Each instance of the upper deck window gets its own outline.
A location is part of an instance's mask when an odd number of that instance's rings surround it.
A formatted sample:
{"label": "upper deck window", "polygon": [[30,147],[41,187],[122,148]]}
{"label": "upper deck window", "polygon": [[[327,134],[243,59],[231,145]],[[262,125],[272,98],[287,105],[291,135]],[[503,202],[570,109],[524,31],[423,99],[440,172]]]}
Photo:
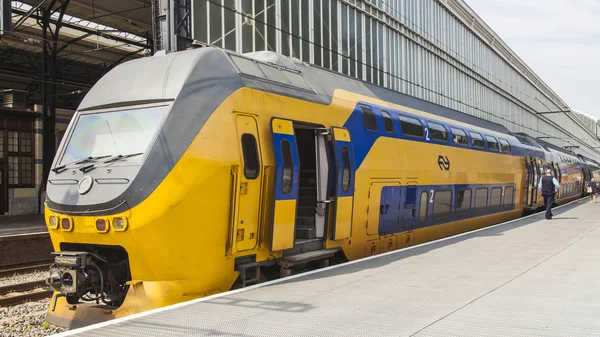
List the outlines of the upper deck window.
{"label": "upper deck window", "polygon": [[431,122],[428,122],[428,129],[430,134],[430,138],[437,141],[441,141],[446,142],[448,139],[448,133],[446,129],[443,125]]}
{"label": "upper deck window", "polygon": [[377,122],[375,114],[372,109],[368,106],[359,105],[362,112],[363,124],[366,130],[372,131],[376,131],[378,129]]}
{"label": "upper deck window", "polygon": [[387,132],[389,133],[393,133],[394,131],[394,126],[393,121],[391,116],[387,111],[383,110],[381,110],[381,112],[384,122],[384,126]]}
{"label": "upper deck window", "polygon": [[492,151],[499,151],[499,147],[497,139],[495,137],[487,136],[486,135],[486,139],[488,144],[488,149]]}
{"label": "upper deck window", "polygon": [[473,147],[478,148],[484,148],[484,141],[482,136],[478,133],[470,132]]}
{"label": "upper deck window", "polygon": [[451,129],[453,136],[453,140],[456,145],[464,146],[468,146],[468,139],[466,134],[463,130],[452,128]]}
{"label": "upper deck window", "polygon": [[424,135],[424,131],[423,127],[421,123],[418,119],[410,117],[399,115],[400,122],[402,131],[404,135],[413,137],[417,137],[422,138]]}
{"label": "upper deck window", "polygon": [[[70,136],[59,165],[67,164],[88,157],[111,156],[144,153],[149,147],[169,108],[165,106],[135,109],[80,115]],[[141,161],[142,155],[129,157],[128,161]]]}
{"label": "upper deck window", "polygon": [[510,144],[507,140],[501,139],[499,140],[500,144],[502,153],[503,152],[509,153],[511,152],[511,148]]}

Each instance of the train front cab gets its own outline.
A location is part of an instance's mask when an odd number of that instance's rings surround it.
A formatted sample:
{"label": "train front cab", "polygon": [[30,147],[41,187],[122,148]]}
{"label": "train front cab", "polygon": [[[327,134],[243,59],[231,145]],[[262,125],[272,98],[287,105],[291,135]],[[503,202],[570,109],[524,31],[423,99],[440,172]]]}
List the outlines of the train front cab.
{"label": "train front cab", "polygon": [[[256,119],[249,115],[237,114],[235,118],[242,157],[241,166],[233,175],[235,190],[239,192],[233,201],[236,204],[230,245],[234,254],[244,255],[244,251],[253,250],[259,243],[258,235],[260,219],[267,224],[262,237],[266,240],[268,250],[279,256],[281,277],[289,275],[293,269],[314,261],[324,261],[336,254],[343,241],[351,236],[355,166],[352,142],[348,130],[341,127],[329,127],[274,117],[270,121],[270,137],[263,137],[259,143],[259,127]],[[250,256],[237,258],[236,267],[240,273],[241,286],[248,285],[249,274],[246,267],[257,263],[250,260]],[[266,155],[260,151],[272,151],[273,167],[264,166],[261,158]],[[272,200],[272,204],[260,208],[256,207],[263,200]],[[326,248],[326,242],[336,247]],[[260,143],[264,145],[261,150]]]}

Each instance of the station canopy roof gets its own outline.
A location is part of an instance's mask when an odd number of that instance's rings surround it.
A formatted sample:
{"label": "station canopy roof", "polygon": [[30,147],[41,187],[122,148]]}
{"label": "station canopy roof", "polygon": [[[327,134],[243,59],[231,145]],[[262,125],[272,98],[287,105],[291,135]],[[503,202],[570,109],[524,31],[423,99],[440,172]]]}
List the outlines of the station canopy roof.
{"label": "station canopy roof", "polygon": [[[62,3],[67,3],[57,41],[57,68],[55,80],[57,84],[57,106],[64,108],[74,108],[88,89],[105,73],[118,64],[130,59],[149,55],[152,30],[152,6],[150,0],[62,0]],[[55,9],[61,5],[61,0],[22,0],[12,2],[12,16],[13,30],[0,36],[0,90],[5,89],[23,90],[27,92],[27,103],[39,104],[43,70],[43,38],[41,24],[42,13],[39,9],[48,7],[53,4]],[[55,12],[51,17],[51,28],[53,32],[60,12]],[[52,46],[54,42],[50,35],[47,40]]]}

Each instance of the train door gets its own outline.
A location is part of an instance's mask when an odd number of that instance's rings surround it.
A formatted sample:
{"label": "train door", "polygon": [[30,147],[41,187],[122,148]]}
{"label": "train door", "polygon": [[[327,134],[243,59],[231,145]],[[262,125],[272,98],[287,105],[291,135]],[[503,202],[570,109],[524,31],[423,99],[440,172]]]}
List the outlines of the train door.
{"label": "train door", "polygon": [[353,149],[349,131],[347,129],[339,127],[332,127],[331,131],[332,139],[332,145],[335,165],[334,182],[335,180],[334,200],[332,206],[332,212],[333,216],[332,223],[332,240],[339,240],[347,238],[351,236],[355,174],[355,166]]}
{"label": "train door", "polygon": [[260,209],[262,181],[262,163],[260,145],[257,124],[256,120],[251,116],[238,114],[236,117],[236,123],[241,155],[241,164],[237,174],[236,185],[238,206],[234,224],[234,233],[235,247],[237,251],[242,251],[252,249],[256,246],[257,242],[260,214]]}
{"label": "train door", "polygon": [[399,182],[374,182],[370,185],[368,197],[367,220],[367,235],[386,235],[402,231],[401,222],[402,215],[401,208],[402,188]]}
{"label": "train door", "polygon": [[532,206],[532,193],[531,191],[533,187],[533,170],[531,161],[530,157],[525,159],[526,173],[525,195],[525,202],[526,206]]}
{"label": "train door", "polygon": [[298,150],[293,123],[292,121],[274,118],[271,122],[271,129],[273,144],[273,153],[275,161],[275,176],[273,198],[274,196],[274,202],[271,226],[271,251],[277,251],[294,247],[297,215],[297,204],[299,189],[299,161]]}
{"label": "train door", "polygon": [[411,231],[418,226],[417,218],[418,220],[417,208],[417,184],[414,182],[408,182],[405,191],[403,201],[402,213],[403,219],[402,218],[403,228],[406,231]]}
{"label": "train door", "polygon": [[[321,241],[325,238],[326,226],[331,209],[341,224],[348,217],[353,209],[347,210],[341,207],[347,214],[340,215],[335,212],[337,203],[344,203],[347,196],[353,194],[354,178],[352,150],[351,143],[339,147],[340,167],[339,171],[344,175],[340,183],[340,193],[335,194],[332,187],[338,170],[333,159],[339,154],[332,154],[333,142],[330,143],[329,137],[333,137],[333,130],[302,122],[276,118],[271,120],[271,129],[275,162],[274,203],[271,226],[271,249],[275,251],[295,248],[292,252],[313,250],[322,248]],[[345,236],[342,228],[337,225],[337,236]],[[346,134],[348,141],[350,134]],[[346,177],[351,180],[346,182]],[[342,198],[337,197],[341,194]],[[349,221],[345,224],[350,225]]]}
{"label": "train door", "polygon": [[387,191],[386,190],[387,183],[383,182],[372,182],[369,188],[368,200],[367,217],[367,235],[379,235],[380,220],[381,222],[384,214],[385,214],[386,196]]}
{"label": "train door", "polygon": [[381,203],[379,206],[380,220],[378,226],[378,230],[381,235],[385,235],[395,233],[401,231],[400,208],[400,202],[402,194],[401,191],[401,187],[397,184],[390,183],[382,189],[381,198]]}
{"label": "train door", "polygon": [[536,159],[532,158],[533,171],[534,171],[532,188],[531,192],[532,196],[532,203],[537,205],[538,201],[538,188],[540,176],[540,172],[541,168],[540,168]]}

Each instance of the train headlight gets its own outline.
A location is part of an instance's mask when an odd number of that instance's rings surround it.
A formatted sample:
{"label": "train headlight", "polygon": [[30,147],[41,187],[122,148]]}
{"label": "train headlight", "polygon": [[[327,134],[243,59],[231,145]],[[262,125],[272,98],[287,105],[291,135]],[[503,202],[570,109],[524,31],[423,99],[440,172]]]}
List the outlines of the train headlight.
{"label": "train headlight", "polygon": [[108,219],[97,219],[96,222],[96,228],[98,232],[103,233],[107,233],[109,230],[109,223]]}
{"label": "train headlight", "polygon": [[73,227],[73,221],[71,218],[67,217],[61,219],[61,229],[64,231],[72,231]]}
{"label": "train headlight", "polygon": [[115,217],[112,222],[112,226],[115,231],[124,231],[126,230],[128,226],[128,222],[127,218],[123,217]]}
{"label": "train headlight", "polygon": [[49,227],[52,229],[57,229],[58,227],[58,221],[59,223],[58,217],[54,216],[50,216],[49,219]]}

